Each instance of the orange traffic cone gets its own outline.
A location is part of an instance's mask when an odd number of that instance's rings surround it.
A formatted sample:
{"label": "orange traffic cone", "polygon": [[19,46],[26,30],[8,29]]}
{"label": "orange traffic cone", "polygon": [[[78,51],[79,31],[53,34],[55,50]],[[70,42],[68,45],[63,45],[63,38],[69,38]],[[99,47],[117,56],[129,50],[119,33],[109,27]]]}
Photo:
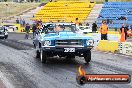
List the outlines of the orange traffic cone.
{"label": "orange traffic cone", "polygon": [[122,28],[121,37],[120,42],[125,42],[125,35],[124,28]]}

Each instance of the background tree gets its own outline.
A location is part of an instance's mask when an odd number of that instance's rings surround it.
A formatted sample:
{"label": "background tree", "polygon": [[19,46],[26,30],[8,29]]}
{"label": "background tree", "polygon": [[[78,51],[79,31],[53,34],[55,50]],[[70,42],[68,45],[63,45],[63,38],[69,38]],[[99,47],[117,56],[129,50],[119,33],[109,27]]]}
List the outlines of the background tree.
{"label": "background tree", "polygon": [[31,0],[31,2],[34,2],[34,0]]}
{"label": "background tree", "polygon": [[7,0],[4,0],[4,2],[7,2]]}

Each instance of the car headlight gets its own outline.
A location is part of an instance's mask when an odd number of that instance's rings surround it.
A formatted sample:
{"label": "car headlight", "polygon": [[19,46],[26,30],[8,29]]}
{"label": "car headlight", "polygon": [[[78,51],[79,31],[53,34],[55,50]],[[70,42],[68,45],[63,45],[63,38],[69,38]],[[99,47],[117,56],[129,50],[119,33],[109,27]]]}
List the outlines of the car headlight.
{"label": "car headlight", "polygon": [[47,40],[45,40],[43,44],[45,46],[47,46],[51,45],[51,41]]}
{"label": "car headlight", "polygon": [[94,42],[93,40],[87,40],[86,43],[87,45],[92,46],[93,46]]}

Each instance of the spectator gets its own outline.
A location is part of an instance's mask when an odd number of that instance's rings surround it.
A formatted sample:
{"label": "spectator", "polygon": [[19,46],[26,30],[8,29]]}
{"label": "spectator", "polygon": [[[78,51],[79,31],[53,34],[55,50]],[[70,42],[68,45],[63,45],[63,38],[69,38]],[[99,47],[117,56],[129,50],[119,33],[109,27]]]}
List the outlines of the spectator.
{"label": "spectator", "polygon": [[76,20],[75,24],[78,25],[80,24],[80,21],[79,23],[78,18],[76,18]]}
{"label": "spectator", "polygon": [[62,20],[62,24],[63,23],[66,21]]}
{"label": "spectator", "polygon": [[38,24],[38,20],[37,19],[33,21],[35,22],[33,23]]}
{"label": "spectator", "polygon": [[89,8],[91,8],[91,5],[89,5]]}
{"label": "spectator", "polygon": [[107,18],[107,24],[111,23],[110,22],[109,18],[108,20]]}
{"label": "spectator", "polygon": [[16,23],[19,24],[19,19],[17,17]]}
{"label": "spectator", "polygon": [[4,31],[8,31],[8,28],[10,27],[4,26],[3,25]]}
{"label": "spectator", "polygon": [[97,29],[97,27],[96,20],[92,25],[92,32],[95,33],[96,33]]}
{"label": "spectator", "polygon": [[132,25],[130,25],[130,29],[132,30]]}
{"label": "spectator", "polygon": [[86,26],[89,26],[89,23],[86,23]]}
{"label": "spectator", "polygon": [[53,23],[51,19],[50,22],[51,23]]}
{"label": "spectator", "polygon": [[38,34],[41,30],[42,32],[43,28],[42,23],[38,23],[37,26],[36,34],[37,33]]}
{"label": "spectator", "polygon": [[126,12],[130,13],[128,14],[132,14],[132,10]]}
{"label": "spectator", "polygon": [[101,16],[100,14],[98,18],[103,18],[102,14]]}
{"label": "spectator", "polygon": [[82,23],[79,23],[79,26],[82,26]]}
{"label": "spectator", "polygon": [[117,19],[119,20],[126,20],[128,19],[124,16],[122,16]]}
{"label": "spectator", "polygon": [[20,21],[20,25],[23,26],[23,22],[21,18]]}
{"label": "spectator", "polygon": [[60,21],[61,20],[56,21],[59,23]]}
{"label": "spectator", "polygon": [[38,22],[38,23],[42,23],[42,22],[41,18]]}
{"label": "spectator", "polygon": [[132,36],[132,30],[130,28],[127,32],[128,37]]}
{"label": "spectator", "polygon": [[108,23],[113,24],[113,21],[111,20],[108,21],[110,22]]}
{"label": "spectator", "polygon": [[106,21],[103,21],[102,25],[100,27],[101,36],[101,40],[107,40],[107,38],[108,26],[106,23]]}
{"label": "spectator", "polygon": [[25,24],[25,20],[23,19],[22,22],[24,24],[22,24],[24,28]]}
{"label": "spectator", "polygon": [[2,23],[4,23],[4,19],[2,19]]}
{"label": "spectator", "polygon": [[2,23],[6,23],[7,22],[6,19],[2,19]]}
{"label": "spectator", "polygon": [[124,25],[123,23],[121,29],[120,27],[120,31],[122,34],[122,30],[124,27],[125,39],[126,41],[127,37],[127,31],[125,26]]}
{"label": "spectator", "polygon": [[125,29],[126,33],[125,31],[126,38],[127,40],[127,34],[128,36],[127,31],[129,31],[129,27],[128,23],[125,27]]}
{"label": "spectator", "polygon": [[125,27],[128,32],[129,29],[129,25],[127,23]]}
{"label": "spectator", "polygon": [[27,22],[25,29],[26,33],[25,35],[25,39],[28,39],[30,30],[30,26]]}
{"label": "spectator", "polygon": [[35,37],[37,33],[36,34],[37,30],[36,32],[37,28],[35,24],[34,23],[32,28],[33,32],[33,38],[35,38]]}
{"label": "spectator", "polygon": [[60,25],[56,25],[55,29],[54,29],[57,33],[62,30],[62,27]]}

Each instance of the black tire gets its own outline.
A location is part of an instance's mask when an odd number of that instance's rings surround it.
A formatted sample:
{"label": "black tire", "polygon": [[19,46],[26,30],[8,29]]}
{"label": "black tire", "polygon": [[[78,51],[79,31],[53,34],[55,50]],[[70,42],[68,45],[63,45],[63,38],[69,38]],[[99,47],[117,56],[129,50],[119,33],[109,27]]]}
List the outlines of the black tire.
{"label": "black tire", "polygon": [[91,51],[87,51],[86,53],[85,51],[84,58],[87,64],[88,63],[91,61]]}
{"label": "black tire", "polygon": [[5,39],[9,38],[8,37],[8,35],[5,35]]}
{"label": "black tire", "polygon": [[34,42],[33,43],[35,49],[36,47],[36,46]]}
{"label": "black tire", "polygon": [[47,53],[42,50],[40,52],[40,59],[42,63],[46,63],[47,57]]}
{"label": "black tire", "polygon": [[37,49],[36,54],[36,58],[40,58],[40,53]]}

